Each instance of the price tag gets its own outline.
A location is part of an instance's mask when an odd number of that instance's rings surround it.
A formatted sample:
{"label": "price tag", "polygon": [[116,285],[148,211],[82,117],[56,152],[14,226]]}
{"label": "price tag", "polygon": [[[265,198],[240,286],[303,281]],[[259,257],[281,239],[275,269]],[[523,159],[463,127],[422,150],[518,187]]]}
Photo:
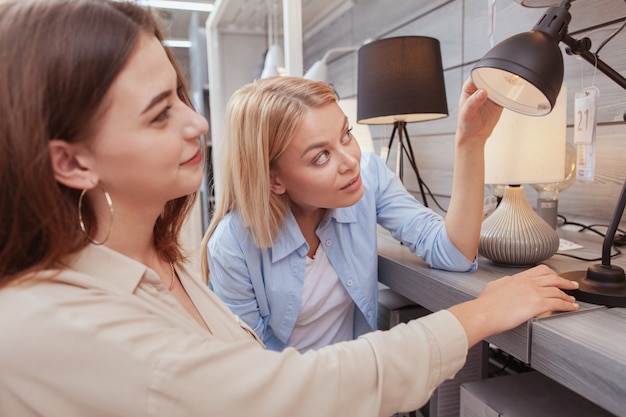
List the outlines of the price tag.
{"label": "price tag", "polygon": [[586,87],[582,92],[577,92],[575,96],[574,144],[592,144],[594,140],[596,131],[596,124],[597,106],[599,91],[596,86]]}
{"label": "price tag", "polygon": [[594,144],[577,144],[577,180],[593,181],[594,179],[595,157],[594,148]]}
{"label": "price tag", "polygon": [[595,169],[595,154],[594,150],[596,131],[596,125],[597,107],[599,92],[598,87],[593,86],[585,88],[583,91],[576,92],[575,98],[574,142],[577,148],[577,180],[593,181]]}

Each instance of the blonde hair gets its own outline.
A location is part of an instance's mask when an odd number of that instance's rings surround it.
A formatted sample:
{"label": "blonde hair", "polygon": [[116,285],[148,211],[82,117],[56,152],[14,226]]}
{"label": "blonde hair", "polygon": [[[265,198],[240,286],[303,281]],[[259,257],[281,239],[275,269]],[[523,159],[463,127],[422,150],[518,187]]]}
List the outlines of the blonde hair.
{"label": "blonde hair", "polygon": [[249,228],[258,248],[271,247],[290,207],[287,195],[278,195],[270,191],[270,169],[282,154],[294,136],[297,128],[309,109],[338,100],[334,91],[328,84],[297,77],[274,77],[254,81],[235,92],[228,103],[224,131],[223,153],[218,174],[222,185],[220,194],[216,196],[217,204],[207,231],[203,239],[202,268],[204,280],[208,282],[207,244],[216,227],[225,215],[232,211],[237,211],[244,226]]}

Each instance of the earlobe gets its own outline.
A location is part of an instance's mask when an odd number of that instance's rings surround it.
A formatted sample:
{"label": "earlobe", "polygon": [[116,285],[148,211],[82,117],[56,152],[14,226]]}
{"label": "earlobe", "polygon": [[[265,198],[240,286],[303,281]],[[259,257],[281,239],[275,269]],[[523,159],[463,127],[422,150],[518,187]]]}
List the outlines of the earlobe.
{"label": "earlobe", "polygon": [[97,178],[94,178],[94,173],[80,163],[75,146],[63,140],[57,139],[52,139],[49,143],[49,152],[53,171],[55,179],[60,183],[68,187],[76,189],[91,189],[97,182]]}

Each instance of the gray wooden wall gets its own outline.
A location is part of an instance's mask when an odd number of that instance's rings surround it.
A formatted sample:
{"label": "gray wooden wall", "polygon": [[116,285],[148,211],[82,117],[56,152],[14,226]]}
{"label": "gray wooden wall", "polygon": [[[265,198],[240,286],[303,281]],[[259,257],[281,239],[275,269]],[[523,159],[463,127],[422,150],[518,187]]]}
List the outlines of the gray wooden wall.
{"label": "gray wooden wall", "polygon": [[[474,64],[490,48],[488,0],[359,0],[352,9],[304,43],[304,69],[308,68],[328,50],[335,47],[360,45],[367,41],[396,36],[421,35],[437,38],[441,44],[449,111],[449,117],[440,120],[408,124],[407,126],[421,176],[443,207],[447,208],[451,187],[457,105],[461,86]],[[591,182],[578,181],[559,195],[559,213],[568,216],[589,216],[609,220],[613,213],[619,193],[626,178],[626,123],[622,120],[626,108],[626,91],[599,71],[594,74],[594,67],[580,58],[564,54],[565,81],[568,85],[568,141],[573,143],[574,103],[575,92],[594,83],[600,90],[596,144],[596,163],[595,180]],[[579,0],[572,3],[569,32],[574,38],[588,37],[593,41],[592,51],[626,20],[626,2],[622,0]],[[546,8],[526,8],[511,0],[496,0],[494,36],[495,43],[521,32],[530,31]],[[333,85],[341,98],[348,98],[357,96],[357,53],[334,54],[329,61],[327,81]],[[626,29],[603,47],[598,56],[622,75],[626,76]],[[370,126],[376,150],[388,143],[392,126]],[[405,186],[420,199],[419,190],[413,173],[405,164]],[[528,185],[526,191],[530,203],[534,206],[537,195]],[[429,197],[429,205],[435,208]]]}

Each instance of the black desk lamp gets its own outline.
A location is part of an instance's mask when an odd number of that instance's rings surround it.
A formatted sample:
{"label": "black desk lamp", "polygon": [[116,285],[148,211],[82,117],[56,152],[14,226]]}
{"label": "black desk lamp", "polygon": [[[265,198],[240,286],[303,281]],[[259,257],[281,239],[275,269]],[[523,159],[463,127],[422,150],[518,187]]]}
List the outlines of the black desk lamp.
{"label": "black desk lamp", "polygon": [[591,265],[586,271],[573,271],[560,274],[565,278],[578,281],[580,285],[579,289],[571,293],[579,300],[611,307],[626,307],[626,279],[624,269],[615,265],[611,265],[611,248],[613,244],[614,238],[626,205],[626,181],[625,181],[612,219],[604,239],[602,249],[602,264]]}
{"label": "black desk lamp", "polygon": [[[563,59],[559,46],[560,41],[566,44],[568,54],[575,54],[580,56],[626,90],[626,79],[600,59],[597,53],[590,52],[591,42],[588,38],[578,40],[571,37],[567,32],[568,24],[571,19],[569,9],[573,0],[563,0],[559,6],[549,8],[530,32],[519,34],[505,40],[493,47],[473,68],[471,75],[475,85],[488,91],[490,99],[506,108],[527,115],[541,116],[549,113],[553,108],[563,80]],[[610,264],[610,253],[618,226],[626,204],[626,182],[625,182],[612,219],[604,239],[601,265],[593,265],[586,271],[567,272],[560,275],[580,283],[579,289],[571,292],[578,300],[613,307],[626,307],[626,277],[623,269]]]}
{"label": "black desk lamp", "polygon": [[403,181],[403,154],[407,157],[408,161],[416,176],[424,204],[428,206],[424,190],[425,185],[419,173],[406,127],[407,123],[424,121],[448,117],[448,112],[439,40],[433,38],[418,36],[408,36],[382,39],[363,45],[358,52],[358,73],[357,122],[364,124],[394,124],[388,145],[390,149],[397,132],[398,136],[398,156],[397,173]]}

